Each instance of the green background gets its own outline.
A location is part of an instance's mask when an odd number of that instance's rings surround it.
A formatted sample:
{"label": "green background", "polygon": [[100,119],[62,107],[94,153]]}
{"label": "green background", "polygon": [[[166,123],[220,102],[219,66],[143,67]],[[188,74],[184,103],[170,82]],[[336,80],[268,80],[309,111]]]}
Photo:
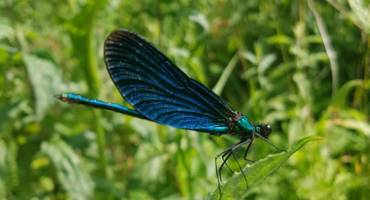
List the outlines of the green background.
{"label": "green background", "polygon": [[[192,0],[90,1],[86,0],[52,1],[1,0],[0,7],[0,199],[206,199],[217,187],[214,158],[220,151],[239,140],[230,136],[216,137],[201,133],[175,129],[111,112],[58,102],[52,95],[67,92],[75,92],[94,98],[125,104],[110,79],[103,62],[102,49],[105,37],[115,29],[122,28],[138,33],[154,44],[190,76],[216,91],[236,109],[246,114],[252,121],[270,123],[274,129],[268,140],[285,149],[304,136],[321,136],[321,140],[310,143],[291,157],[280,169],[253,187],[246,188],[245,199],[367,199],[370,195],[370,99],[370,38],[370,0],[329,0],[325,1],[281,0],[230,0],[198,1]],[[264,142],[255,141],[249,159],[258,160],[276,151]],[[233,175],[225,168],[224,180]],[[230,167],[237,171],[236,161],[230,161]],[[249,164],[240,160],[241,165]]]}

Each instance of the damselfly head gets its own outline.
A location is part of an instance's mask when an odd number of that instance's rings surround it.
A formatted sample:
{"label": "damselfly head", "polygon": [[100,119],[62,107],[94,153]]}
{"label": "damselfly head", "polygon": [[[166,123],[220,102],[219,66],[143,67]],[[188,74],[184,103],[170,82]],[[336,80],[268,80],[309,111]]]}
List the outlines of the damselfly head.
{"label": "damselfly head", "polygon": [[272,130],[271,126],[268,124],[260,124],[256,126],[256,130],[258,133],[259,134],[263,137],[265,138],[269,138],[268,137]]}

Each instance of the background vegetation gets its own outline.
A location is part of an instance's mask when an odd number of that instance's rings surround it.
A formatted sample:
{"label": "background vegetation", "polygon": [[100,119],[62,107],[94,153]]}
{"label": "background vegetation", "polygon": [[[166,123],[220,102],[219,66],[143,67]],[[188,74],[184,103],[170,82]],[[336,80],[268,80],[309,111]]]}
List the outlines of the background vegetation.
{"label": "background vegetation", "polygon": [[[217,183],[214,168],[214,157],[225,148],[235,142],[236,138],[211,136],[199,133],[179,130],[110,112],[56,102],[52,95],[68,91],[113,102],[124,102],[108,77],[103,61],[102,48],[104,39],[113,30],[123,28],[139,33],[152,42],[179,65],[186,73],[222,95],[234,108],[248,115],[253,121],[270,123],[274,130],[269,139],[279,147],[288,148],[292,143],[305,136],[321,136],[322,140],[310,143],[291,157],[288,162],[258,185],[248,188],[245,198],[252,199],[367,199],[370,195],[370,106],[369,102],[370,42],[370,0],[330,0],[324,1],[284,0],[280,1],[232,0],[196,1],[192,0],[166,1],[151,0],[133,1],[83,0],[53,1],[1,0],[0,8],[0,199],[204,199],[217,188]],[[273,148],[258,140],[253,147],[250,158],[256,160],[274,152]],[[236,169],[235,163],[231,162],[232,167]]]}

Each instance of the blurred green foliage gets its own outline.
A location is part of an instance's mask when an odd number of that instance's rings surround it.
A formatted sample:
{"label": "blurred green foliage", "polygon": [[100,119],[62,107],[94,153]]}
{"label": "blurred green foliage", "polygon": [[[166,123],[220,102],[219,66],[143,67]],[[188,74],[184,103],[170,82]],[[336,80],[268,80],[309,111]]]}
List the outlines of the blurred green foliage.
{"label": "blurred green foliage", "polygon": [[[269,139],[278,146],[287,148],[303,136],[322,136],[322,141],[310,143],[291,157],[286,164],[259,184],[248,188],[244,198],[251,199],[367,199],[370,195],[370,79],[370,10],[370,0],[330,0],[324,1],[284,0],[280,1],[232,0],[196,1],[192,0],[166,1],[143,0],[139,1],[100,0],[94,1],[83,0],[53,1],[1,0],[0,5],[0,139],[0,199],[204,199],[217,188],[213,158],[226,147],[236,142],[236,138],[212,136],[160,126],[153,123],[106,111],[98,111],[87,107],[61,104],[52,95],[70,91],[113,102],[123,102],[110,80],[103,63],[102,48],[105,37],[114,29],[123,28],[139,33],[152,42],[173,60],[190,76],[219,92],[234,108],[241,111],[254,121],[270,123],[274,130]],[[258,160],[273,152],[270,146],[257,140],[250,154],[251,159]],[[231,162],[231,167],[237,170],[235,163]]]}

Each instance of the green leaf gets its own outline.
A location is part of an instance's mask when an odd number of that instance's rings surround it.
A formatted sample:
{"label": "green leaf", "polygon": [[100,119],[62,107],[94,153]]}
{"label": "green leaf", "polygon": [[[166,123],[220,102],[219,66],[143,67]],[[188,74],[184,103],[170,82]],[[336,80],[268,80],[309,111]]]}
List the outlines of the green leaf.
{"label": "green leaf", "polygon": [[338,120],[334,120],[334,124],[336,124],[336,125],[350,129],[352,129],[361,132],[369,137],[370,137],[370,125],[365,121],[350,119],[336,119]]}
{"label": "green leaf", "polygon": [[278,34],[280,35],[275,35],[271,37],[270,36],[267,40],[268,43],[273,44],[288,45],[292,44],[292,40],[289,36],[282,34]]}
{"label": "green leaf", "polygon": [[[247,166],[243,169],[244,174],[248,183],[248,186],[242,173],[236,174],[228,180],[228,182],[221,186],[223,200],[232,199],[241,199],[245,196],[248,191],[248,188],[252,187],[257,184],[261,182],[268,176],[275,172],[282,165],[296,152],[309,142],[320,139],[320,137],[314,136],[310,136],[303,138],[294,144],[293,144],[289,151],[279,153],[270,155],[258,161],[251,165]],[[216,187],[216,189],[211,196],[210,199],[219,199],[219,191]]]}
{"label": "green leaf", "polygon": [[349,0],[348,2],[352,10],[354,18],[357,20],[362,27],[363,30],[370,34],[370,22],[369,24],[370,18],[370,5],[368,1],[367,2],[363,0]]}
{"label": "green leaf", "polygon": [[273,63],[277,58],[275,54],[269,54],[265,56],[264,56],[261,60],[258,66],[258,72],[261,74],[265,73],[268,68],[272,66]]}
{"label": "green leaf", "polygon": [[34,106],[35,104],[36,115],[38,119],[42,119],[49,107],[55,100],[53,95],[61,92],[59,90],[62,85],[61,73],[51,61],[37,57],[37,56],[29,54],[24,54],[24,62],[26,66],[27,72],[32,88],[33,93],[35,101]]}
{"label": "green leaf", "polygon": [[210,27],[209,22],[205,15],[202,13],[196,12],[191,15],[190,16],[190,20],[191,20],[197,23],[207,32],[209,32]]}
{"label": "green leaf", "polygon": [[58,138],[56,138],[49,142],[42,143],[42,152],[48,156],[52,162],[55,168],[58,179],[70,198],[71,199],[91,199],[93,194],[94,184],[91,178],[83,166],[81,160],[78,155],[74,152],[72,148],[68,146],[65,142]]}
{"label": "green leaf", "polygon": [[1,17],[0,20],[0,40],[4,38],[6,38],[12,36],[13,32],[13,30],[11,26],[9,21],[4,18]]}
{"label": "green leaf", "polygon": [[369,88],[370,88],[370,80],[363,80],[355,79],[345,83],[338,91],[336,95],[334,96],[332,100],[331,105],[340,108],[347,107],[346,101],[350,94],[351,90],[357,87],[363,87],[365,91],[366,90]]}
{"label": "green leaf", "polygon": [[0,199],[6,199],[7,195],[9,195],[11,188],[13,188],[20,185],[19,180],[17,162],[17,147],[15,142],[13,141],[8,142],[8,143],[0,138],[0,192]]}

